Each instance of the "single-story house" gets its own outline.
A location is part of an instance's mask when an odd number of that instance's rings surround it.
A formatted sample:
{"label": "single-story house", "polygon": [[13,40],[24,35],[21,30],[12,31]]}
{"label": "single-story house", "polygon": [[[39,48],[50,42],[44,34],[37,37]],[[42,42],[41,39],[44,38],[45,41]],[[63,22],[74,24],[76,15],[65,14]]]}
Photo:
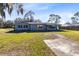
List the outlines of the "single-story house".
{"label": "single-story house", "polygon": [[59,25],[51,23],[44,23],[36,22],[32,22],[20,21],[15,21],[15,25],[14,30],[17,31],[48,31],[59,30]]}

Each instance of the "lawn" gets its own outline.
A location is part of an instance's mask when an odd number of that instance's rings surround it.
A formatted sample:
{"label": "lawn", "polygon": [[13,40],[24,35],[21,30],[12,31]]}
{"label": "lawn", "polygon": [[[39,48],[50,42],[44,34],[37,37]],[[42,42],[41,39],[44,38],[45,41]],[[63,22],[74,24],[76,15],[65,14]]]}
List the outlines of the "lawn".
{"label": "lawn", "polygon": [[19,56],[17,55],[21,56],[19,55],[23,56],[27,55],[28,56],[49,56],[56,55],[50,50],[51,49],[47,47],[47,45],[42,41],[47,38],[52,39],[54,38],[51,37],[47,35],[56,34],[60,34],[64,35],[72,40],[79,42],[79,31],[71,30],[66,30],[59,32],[24,32],[18,33],[8,32],[12,30],[13,29],[0,29],[0,55],[15,55]]}
{"label": "lawn", "polygon": [[79,43],[79,31],[77,30],[65,30],[61,32],[58,32],[56,33],[61,34],[74,41],[78,43]]}
{"label": "lawn", "polygon": [[20,55],[24,55],[25,57],[25,55],[38,56],[47,56],[45,55],[49,56],[50,54],[50,56],[55,54],[47,47],[47,45],[43,42],[44,38],[44,36],[43,38],[44,34],[48,33],[46,32],[47,33],[37,32],[32,32],[26,33],[28,32],[16,33],[8,33],[8,31],[12,30],[10,29],[0,29],[0,55],[18,55],[16,56]]}

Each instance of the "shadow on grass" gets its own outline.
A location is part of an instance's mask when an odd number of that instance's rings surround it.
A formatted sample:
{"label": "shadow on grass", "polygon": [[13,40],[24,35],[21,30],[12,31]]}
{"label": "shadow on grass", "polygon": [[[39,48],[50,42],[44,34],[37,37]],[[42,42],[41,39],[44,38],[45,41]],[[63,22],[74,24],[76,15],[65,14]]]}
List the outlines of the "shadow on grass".
{"label": "shadow on grass", "polygon": [[31,33],[35,33],[46,32],[67,32],[64,30],[59,30],[47,31],[18,31],[12,30],[5,33],[24,33],[22,32]]}

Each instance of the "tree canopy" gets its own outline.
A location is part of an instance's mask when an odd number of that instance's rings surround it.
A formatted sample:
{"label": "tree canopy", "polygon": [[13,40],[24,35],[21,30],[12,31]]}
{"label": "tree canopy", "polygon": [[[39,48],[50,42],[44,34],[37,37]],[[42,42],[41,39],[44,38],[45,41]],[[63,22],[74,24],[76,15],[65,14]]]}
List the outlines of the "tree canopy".
{"label": "tree canopy", "polygon": [[[3,18],[7,17],[6,16],[5,10],[6,11],[9,13],[10,17],[13,10],[14,9],[16,9],[17,13],[19,14],[19,13],[23,14],[24,11],[23,6],[22,4],[12,3],[0,3],[0,16]],[[17,8],[15,8],[15,7],[16,7]]]}
{"label": "tree canopy", "polygon": [[28,17],[26,18],[30,20],[28,21],[34,21],[34,17],[33,16],[35,13],[34,12],[30,10],[30,12],[29,10],[26,14],[25,12],[24,18]]}
{"label": "tree canopy", "polygon": [[51,14],[50,13],[48,22],[55,23],[57,24],[61,21],[58,19],[62,19],[61,18],[59,15]]}
{"label": "tree canopy", "polygon": [[72,18],[71,16],[72,24],[78,24],[79,22],[79,12],[76,12]]}

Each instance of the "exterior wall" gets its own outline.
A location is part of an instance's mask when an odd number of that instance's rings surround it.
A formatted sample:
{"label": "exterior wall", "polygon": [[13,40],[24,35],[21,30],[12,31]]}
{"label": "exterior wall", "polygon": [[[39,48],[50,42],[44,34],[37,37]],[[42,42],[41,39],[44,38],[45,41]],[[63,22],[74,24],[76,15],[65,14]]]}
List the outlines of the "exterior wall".
{"label": "exterior wall", "polygon": [[40,30],[45,31],[46,31],[46,25],[40,25],[42,27],[38,27],[39,25],[37,25],[37,29],[38,31],[42,31]]}
{"label": "exterior wall", "polygon": [[32,31],[36,31],[36,25],[29,25],[29,30]]}
{"label": "exterior wall", "polygon": [[38,24],[34,25],[36,24],[32,25],[31,24],[29,30],[32,31],[45,31],[46,30],[46,26],[44,25],[42,25],[42,28],[38,28],[39,25]]}
{"label": "exterior wall", "polygon": [[[15,30],[18,31],[22,30],[29,31],[50,31],[57,30],[57,26],[53,25],[53,27],[49,27],[49,25],[43,24],[28,24],[22,23],[20,24],[16,23],[15,26]],[[20,28],[17,26],[21,25],[23,27]],[[29,27],[24,27],[26,25]],[[40,26],[41,25],[41,27],[37,27]],[[51,23],[51,25],[52,25],[52,24]]]}
{"label": "exterior wall", "polygon": [[48,24],[47,26],[47,30],[50,31],[57,30],[57,26],[53,26],[53,29],[52,27],[48,27]]}
{"label": "exterior wall", "polygon": [[[29,30],[29,27],[27,24],[28,27],[28,28],[24,28],[24,27],[26,24],[15,24],[15,30]],[[19,25],[23,27],[21,28],[17,27],[20,26]]]}

